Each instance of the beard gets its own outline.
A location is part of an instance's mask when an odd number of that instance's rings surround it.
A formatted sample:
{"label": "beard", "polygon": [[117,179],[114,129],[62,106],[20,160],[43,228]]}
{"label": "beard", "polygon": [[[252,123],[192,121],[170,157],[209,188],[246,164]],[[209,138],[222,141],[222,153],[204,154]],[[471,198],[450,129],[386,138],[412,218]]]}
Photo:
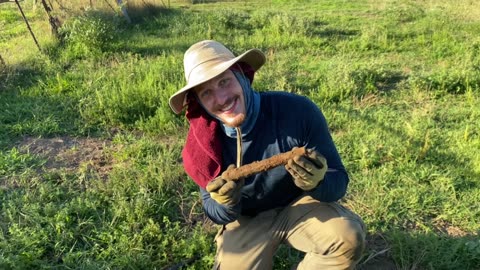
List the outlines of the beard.
{"label": "beard", "polygon": [[245,114],[243,113],[241,113],[232,118],[227,119],[223,121],[225,125],[226,125],[233,128],[238,127],[240,127],[242,123],[243,123],[245,119]]}

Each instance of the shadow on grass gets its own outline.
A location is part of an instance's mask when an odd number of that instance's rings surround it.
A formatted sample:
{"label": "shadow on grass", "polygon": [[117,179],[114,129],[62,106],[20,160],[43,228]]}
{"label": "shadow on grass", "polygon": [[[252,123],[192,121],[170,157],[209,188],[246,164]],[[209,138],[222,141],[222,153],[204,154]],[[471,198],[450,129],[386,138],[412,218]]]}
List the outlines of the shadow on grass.
{"label": "shadow on grass", "polygon": [[144,2],[143,4],[139,5],[135,5],[127,3],[128,14],[132,20],[133,23],[144,23],[150,21],[154,17],[161,16],[168,17],[173,15],[176,13],[176,9],[171,8],[161,5],[156,5],[149,3]]}
{"label": "shadow on grass", "polygon": [[[373,123],[378,127],[395,137],[401,138],[401,139],[410,143],[414,149],[419,149],[418,154],[415,160],[418,164],[429,164],[445,170],[457,171],[460,167],[465,173],[465,175],[457,175],[457,178],[464,177],[467,179],[480,179],[480,174],[472,170],[471,168],[463,156],[459,156],[455,153],[446,151],[440,152],[434,147],[428,148],[425,153],[421,153],[420,149],[424,149],[425,141],[412,138],[400,130],[387,126],[384,122],[377,119],[368,114],[362,114],[355,110],[350,108],[341,107],[337,107],[336,110],[341,111],[347,115],[352,119],[358,119],[363,122]],[[467,189],[474,188],[480,188],[480,182],[476,181],[466,181],[470,184],[466,187]],[[374,166],[381,166],[383,163],[379,163]]]}
{"label": "shadow on grass", "polygon": [[[398,230],[400,229],[393,229],[388,231],[371,234],[367,234],[365,251],[356,268],[358,270],[390,270],[413,269],[432,269],[447,270],[454,269],[477,270],[480,263],[480,241],[477,236],[458,236],[445,234],[427,233],[414,233]],[[294,265],[302,260],[305,254],[286,245],[281,245],[275,256],[274,261],[275,269],[284,270],[289,270]]]}
{"label": "shadow on grass", "polygon": [[174,52],[185,52],[191,44],[186,41],[176,38],[175,35],[186,29],[179,29],[178,21],[184,21],[185,14],[179,9],[167,8],[147,9],[129,9],[129,14],[132,14],[132,24],[123,23],[121,26],[122,28],[116,40],[108,50],[111,52],[138,54],[142,56],[156,56],[164,54],[168,54]]}
{"label": "shadow on grass", "polygon": [[[85,123],[80,113],[78,86],[74,81],[61,78],[56,81],[55,76],[62,77],[65,73],[74,74],[71,69],[75,64],[97,57],[101,60],[107,55],[119,53],[132,53],[144,56],[153,55],[158,56],[172,51],[185,50],[191,45],[181,41],[173,43],[164,38],[162,44],[153,43],[145,45],[140,41],[143,36],[147,35],[161,36],[164,28],[168,27],[170,21],[181,21],[177,17],[182,15],[181,10],[150,6],[130,7],[129,12],[134,23],[119,22],[117,15],[111,11],[93,11],[82,14],[90,18],[85,21],[91,23],[92,29],[96,29],[96,22],[100,21],[109,24],[119,26],[121,35],[116,37],[112,44],[107,44],[106,48],[101,48],[99,53],[85,54],[70,48],[68,42],[52,44],[46,49],[47,56],[55,67],[44,67],[45,63],[40,60],[32,60],[12,66],[2,66],[0,70],[0,149],[13,147],[18,140],[25,136],[42,137],[50,137],[68,135],[91,135],[102,131],[101,128],[93,127]],[[80,36],[79,40],[85,42],[83,49],[97,46],[96,43],[88,43],[89,37],[86,33],[84,41]],[[76,35],[82,35],[82,29],[76,31]],[[141,36],[137,37],[140,32]],[[100,39],[104,36],[100,35]]]}
{"label": "shadow on grass", "polygon": [[382,233],[367,236],[367,247],[363,257],[359,264],[357,269],[362,270],[384,270],[417,269],[459,269],[472,270],[477,269],[480,264],[480,241],[477,236],[455,236],[446,234],[426,233],[414,233],[393,229]]}
{"label": "shadow on grass", "polygon": [[316,30],[311,34],[325,38],[332,39],[343,40],[359,35],[360,31],[356,30],[349,30],[345,29],[333,28],[326,27],[325,29],[320,29]]}
{"label": "shadow on grass", "polygon": [[[390,229],[367,237],[367,249],[364,257],[359,265],[359,269],[473,269],[477,269],[480,264],[480,241],[478,237],[478,232],[466,233],[447,224],[434,228],[430,228],[432,232],[420,232],[406,228],[400,228],[394,224],[385,224]],[[428,164],[444,170],[456,172],[461,167],[463,172],[455,177],[462,180],[461,183],[455,184],[455,189],[459,192],[474,188],[480,188],[480,182],[473,179],[480,179],[480,175],[471,169],[465,158],[452,152],[439,151],[432,146],[425,155],[417,157],[416,164]],[[410,141],[414,149],[423,149],[425,142],[419,140],[413,140],[402,131],[388,126],[368,114],[361,114],[355,110],[340,107],[336,110],[342,111],[351,118],[374,124],[393,136]],[[380,163],[373,166],[381,166]]]}
{"label": "shadow on grass", "polygon": [[7,149],[12,147],[24,136],[45,137],[49,137],[72,133],[79,133],[78,125],[80,117],[76,107],[76,101],[67,95],[53,95],[47,91],[43,92],[40,86],[38,85],[40,81],[46,81],[51,74],[36,67],[30,63],[22,63],[16,66],[8,66],[8,73],[0,74],[0,120],[0,149]]}

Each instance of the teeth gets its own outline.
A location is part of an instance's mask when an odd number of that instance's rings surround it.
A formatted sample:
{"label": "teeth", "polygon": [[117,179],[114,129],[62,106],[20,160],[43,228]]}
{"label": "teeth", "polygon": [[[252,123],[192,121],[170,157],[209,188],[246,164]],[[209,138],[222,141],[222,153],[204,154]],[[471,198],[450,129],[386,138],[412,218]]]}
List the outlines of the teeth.
{"label": "teeth", "polygon": [[235,102],[232,102],[229,106],[221,110],[224,111],[228,111],[234,106]]}
{"label": "teeth", "polygon": [[229,107],[225,108],[225,112],[226,111],[230,110],[233,106],[233,102]]}

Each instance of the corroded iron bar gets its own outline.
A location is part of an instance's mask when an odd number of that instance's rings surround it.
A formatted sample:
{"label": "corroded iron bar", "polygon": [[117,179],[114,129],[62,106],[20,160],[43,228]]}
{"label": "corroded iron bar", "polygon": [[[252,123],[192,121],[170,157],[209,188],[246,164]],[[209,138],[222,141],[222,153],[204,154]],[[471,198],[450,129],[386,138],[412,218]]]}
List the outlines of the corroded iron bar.
{"label": "corroded iron bar", "polygon": [[304,147],[300,147],[284,153],[278,154],[269,158],[262,160],[253,162],[242,166],[237,168],[227,170],[222,173],[221,177],[226,180],[235,180],[248,177],[255,174],[269,170],[280,165],[285,164],[292,158],[297,155],[306,155],[307,151]]}

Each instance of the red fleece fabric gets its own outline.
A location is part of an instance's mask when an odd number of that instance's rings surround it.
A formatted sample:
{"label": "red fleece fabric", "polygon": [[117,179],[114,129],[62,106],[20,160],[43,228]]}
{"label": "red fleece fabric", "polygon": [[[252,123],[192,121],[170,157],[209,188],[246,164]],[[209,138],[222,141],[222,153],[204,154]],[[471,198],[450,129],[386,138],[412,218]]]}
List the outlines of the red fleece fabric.
{"label": "red fleece fabric", "polygon": [[[187,107],[186,116],[189,122],[190,126],[188,131],[185,145],[182,151],[183,166],[188,175],[193,179],[196,184],[205,189],[208,182],[216,177],[220,174],[222,165],[222,148],[220,139],[221,133],[220,123],[207,113],[191,93],[187,97]],[[254,70],[247,64],[243,62],[231,67],[230,70],[235,71],[239,71],[239,65],[252,84],[254,76]]]}
{"label": "red fleece fabric", "polygon": [[200,187],[205,188],[208,182],[218,176],[221,170],[221,143],[219,138],[221,130],[218,121],[214,120],[200,105],[197,100],[189,94],[188,101],[188,106],[186,116],[190,123],[190,125],[182,155],[184,168],[187,173]]}

